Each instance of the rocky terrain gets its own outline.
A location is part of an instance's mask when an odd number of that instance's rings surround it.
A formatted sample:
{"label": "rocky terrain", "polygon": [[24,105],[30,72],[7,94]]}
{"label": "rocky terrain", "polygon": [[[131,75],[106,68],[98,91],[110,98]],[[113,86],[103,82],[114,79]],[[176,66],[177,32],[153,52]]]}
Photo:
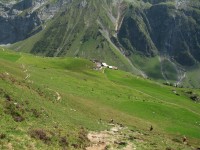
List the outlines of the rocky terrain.
{"label": "rocky terrain", "polygon": [[58,3],[50,4],[52,3],[48,0],[23,0],[19,1],[0,1],[0,22],[1,20],[0,29],[0,44],[11,44],[18,41],[23,40],[37,33],[42,30],[45,26],[44,27],[45,22],[53,18],[54,15],[58,12],[62,5],[67,3],[71,1],[70,0],[66,1],[61,1]]}

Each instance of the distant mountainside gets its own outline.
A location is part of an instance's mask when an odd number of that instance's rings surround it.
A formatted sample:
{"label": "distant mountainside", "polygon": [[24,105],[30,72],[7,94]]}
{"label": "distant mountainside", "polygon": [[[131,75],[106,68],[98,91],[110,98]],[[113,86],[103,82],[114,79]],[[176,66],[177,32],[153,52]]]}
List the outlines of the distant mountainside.
{"label": "distant mountainside", "polygon": [[159,81],[192,87],[198,87],[200,82],[199,72],[200,73],[199,63],[200,59],[200,2],[197,0],[106,0],[39,0],[6,1],[0,0],[0,44],[12,44],[12,48],[16,50],[21,50],[39,55],[54,57],[61,56],[65,56],[82,57],[90,59],[97,59],[119,67],[124,70],[132,72],[136,74],[150,77]]}

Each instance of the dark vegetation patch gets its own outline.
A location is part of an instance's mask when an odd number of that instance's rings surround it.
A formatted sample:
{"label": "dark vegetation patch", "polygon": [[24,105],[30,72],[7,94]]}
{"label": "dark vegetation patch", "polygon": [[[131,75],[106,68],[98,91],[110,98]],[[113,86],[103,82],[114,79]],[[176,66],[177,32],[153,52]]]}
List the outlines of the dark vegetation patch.
{"label": "dark vegetation patch", "polygon": [[29,135],[33,138],[35,138],[35,139],[43,141],[45,144],[50,144],[51,142],[51,134],[47,131],[43,129],[33,129],[29,131]]}
{"label": "dark vegetation patch", "polygon": [[64,148],[69,146],[69,143],[66,136],[62,136],[64,137],[60,137],[59,141],[59,145]]}
{"label": "dark vegetation patch", "polygon": [[14,99],[12,95],[6,92],[2,89],[0,89],[0,95],[6,100],[3,103],[4,113],[11,116],[15,122],[20,122],[24,121],[27,117],[34,116],[36,118],[37,118],[41,117],[42,113],[40,110],[33,108],[32,109],[29,105],[29,101],[27,100],[23,102],[19,102],[18,100]]}
{"label": "dark vegetation patch", "polygon": [[3,139],[7,138],[6,137],[6,134],[2,133],[0,133],[0,140]]}
{"label": "dark vegetation patch", "polygon": [[165,85],[174,87],[173,86],[175,85],[172,83],[165,82],[166,83],[162,83]]}
{"label": "dark vegetation patch", "polygon": [[5,99],[4,106],[4,113],[12,116],[13,120],[17,122],[21,122],[25,120],[24,116],[23,116],[25,112],[25,110],[24,105],[22,105],[16,102],[9,94],[4,92],[3,89],[0,89],[1,95],[3,95]]}
{"label": "dark vegetation patch", "polygon": [[84,148],[88,145],[86,144],[90,142],[89,141],[87,137],[88,132],[83,128],[82,127],[78,133],[77,142],[74,146],[75,149],[76,147],[79,148]]}
{"label": "dark vegetation patch", "polygon": [[124,141],[121,141],[117,142],[119,141],[114,141],[114,143],[118,145],[118,148],[122,148],[126,146],[128,144]]}
{"label": "dark vegetation patch", "polygon": [[200,95],[197,94],[192,91],[187,91],[183,92],[185,93],[187,97],[189,97],[192,101],[196,102],[200,102]]}
{"label": "dark vegetation patch", "polygon": [[29,130],[28,133],[29,134],[31,138],[33,138],[37,140],[39,140],[50,146],[51,145],[57,145],[63,149],[69,149],[67,148],[78,149],[83,149],[87,146],[88,146],[89,141],[87,137],[87,132],[85,129],[81,128],[78,133],[70,132],[70,134],[69,135],[69,131],[65,131],[61,128],[57,126],[56,128],[47,130],[47,129],[40,128],[32,129]]}

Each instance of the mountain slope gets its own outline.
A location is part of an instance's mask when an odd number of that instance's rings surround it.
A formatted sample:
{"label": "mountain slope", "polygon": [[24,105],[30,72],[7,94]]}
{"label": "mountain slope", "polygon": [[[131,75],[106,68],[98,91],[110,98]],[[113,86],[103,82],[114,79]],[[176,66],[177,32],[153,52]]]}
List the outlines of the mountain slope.
{"label": "mountain slope", "polygon": [[[130,0],[119,0],[115,1],[109,0],[98,1],[94,0],[72,0],[61,0],[51,1],[45,0],[40,3],[36,0],[32,0],[31,6],[23,11],[31,15],[26,15],[22,18],[36,14],[36,20],[39,19],[38,23],[34,20],[24,22],[30,25],[36,23],[36,27],[29,28],[31,33],[15,41],[26,39],[17,43],[12,46],[13,49],[18,49],[35,54],[47,56],[68,56],[89,58],[107,62],[112,65],[118,66],[121,69],[152,78],[161,82],[173,83],[179,86],[199,87],[194,82],[200,82],[199,78],[193,78],[199,70],[200,50],[200,22],[199,20],[200,16],[199,9],[200,5],[198,0],[181,1],[175,0],[167,0],[163,1],[151,0],[142,0],[138,1]],[[14,6],[10,6],[12,11]],[[25,4],[26,1],[20,1]],[[8,37],[12,37],[10,34]]]}
{"label": "mountain slope", "polygon": [[[6,149],[10,148],[19,149],[59,149],[64,148],[79,149],[83,149],[88,146],[89,142],[86,135],[92,131],[99,131],[111,128],[109,123],[110,119],[114,120],[113,124],[123,124],[126,130],[121,130],[125,135],[122,140],[126,143],[132,143],[131,145],[139,149],[163,149],[167,148],[178,149],[190,149],[197,148],[200,138],[198,133],[200,129],[199,122],[200,116],[199,105],[199,101],[194,101],[189,98],[196,96],[198,99],[200,94],[199,90],[181,89],[162,85],[149,80],[134,76],[129,73],[118,70],[108,70],[100,71],[92,70],[94,64],[87,60],[76,58],[45,58],[24,54],[14,53],[5,49],[1,49],[0,54],[0,63],[2,67],[0,69],[0,81],[1,85],[0,94],[1,138],[1,149]],[[116,149],[123,149],[117,143],[123,141],[116,141],[114,145],[110,144]],[[184,134],[188,139],[188,145],[181,142]],[[155,130],[148,131],[151,124]]]}

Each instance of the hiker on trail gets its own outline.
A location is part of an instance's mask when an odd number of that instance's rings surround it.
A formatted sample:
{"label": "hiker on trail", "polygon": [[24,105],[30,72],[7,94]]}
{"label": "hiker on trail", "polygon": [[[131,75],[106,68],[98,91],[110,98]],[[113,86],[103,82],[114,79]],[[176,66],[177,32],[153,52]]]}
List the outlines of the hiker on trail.
{"label": "hiker on trail", "polygon": [[151,124],[150,131],[152,131],[153,130],[153,126]]}

